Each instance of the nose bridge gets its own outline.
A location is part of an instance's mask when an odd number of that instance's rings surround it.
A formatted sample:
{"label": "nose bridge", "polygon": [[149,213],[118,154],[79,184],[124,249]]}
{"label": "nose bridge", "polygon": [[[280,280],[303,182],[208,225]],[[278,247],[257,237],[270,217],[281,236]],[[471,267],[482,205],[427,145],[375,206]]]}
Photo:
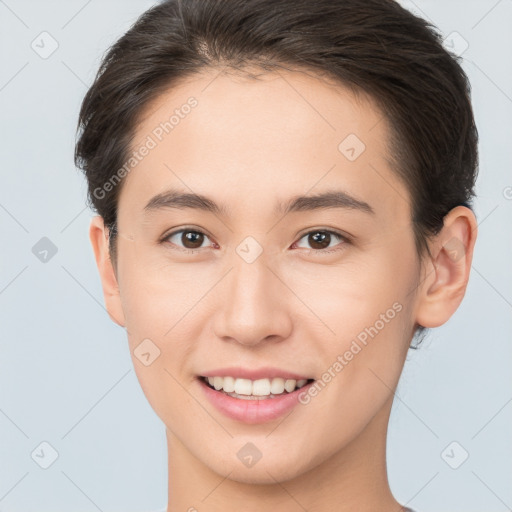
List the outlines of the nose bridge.
{"label": "nose bridge", "polygon": [[288,336],[291,325],[290,317],[284,297],[285,291],[282,283],[267,266],[272,266],[261,247],[252,237],[247,237],[236,249],[232,257],[232,270],[229,274],[227,283],[219,307],[215,324],[216,336],[233,338],[240,343],[248,345],[254,345],[269,337],[280,338]]}

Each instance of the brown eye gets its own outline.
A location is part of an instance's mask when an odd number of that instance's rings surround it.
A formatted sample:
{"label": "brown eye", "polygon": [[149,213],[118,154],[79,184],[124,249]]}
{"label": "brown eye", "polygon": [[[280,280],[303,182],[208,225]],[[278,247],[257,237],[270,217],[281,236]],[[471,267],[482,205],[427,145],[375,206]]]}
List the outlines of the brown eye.
{"label": "brown eye", "polygon": [[195,250],[201,248],[205,240],[209,237],[200,231],[188,229],[182,229],[172,233],[165,237],[164,241],[169,242],[174,245],[177,245],[179,248],[191,250]]}
{"label": "brown eye", "polygon": [[192,231],[187,231],[182,233],[181,237],[181,241],[182,241],[185,247],[193,249],[201,247],[205,236],[201,233]]}
{"label": "brown eye", "polygon": [[319,249],[324,249],[330,246],[331,236],[329,233],[321,232],[316,233],[308,235],[308,242],[311,244],[312,248]]}
{"label": "brown eye", "polygon": [[332,242],[341,241],[338,245],[343,245],[347,241],[345,237],[339,234],[332,231],[326,230],[318,230],[314,231],[311,231],[302,236],[300,240],[306,239],[306,240],[309,245],[310,250],[316,252],[333,252],[330,247],[336,247],[336,243],[335,245],[331,245]]}

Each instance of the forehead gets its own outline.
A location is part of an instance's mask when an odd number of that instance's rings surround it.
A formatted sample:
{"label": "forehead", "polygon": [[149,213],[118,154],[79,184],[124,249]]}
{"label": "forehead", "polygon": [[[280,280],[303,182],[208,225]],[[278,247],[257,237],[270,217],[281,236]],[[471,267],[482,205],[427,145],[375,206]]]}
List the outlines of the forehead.
{"label": "forehead", "polygon": [[146,106],[134,133],[132,150],[136,151],[145,145],[151,147],[129,173],[120,198],[120,211],[123,206],[123,196],[130,197],[131,206],[142,210],[149,198],[170,188],[216,196],[224,203],[257,210],[271,193],[281,203],[291,196],[341,185],[354,196],[397,208],[397,195],[407,199],[407,192],[392,171],[387,146],[389,132],[388,121],[367,95],[354,93],[343,85],[324,80],[305,72],[281,70],[253,77],[221,73],[220,69],[210,70],[183,79]]}
{"label": "forehead", "polygon": [[[369,96],[362,91],[355,92],[339,82],[313,75],[311,71],[298,71],[278,70],[271,72],[247,75],[240,72],[231,72],[215,69],[208,69],[179,81],[145,107],[140,116],[141,120],[135,131],[135,138],[140,140],[150,132],[156,138],[176,141],[181,134],[187,138],[193,130],[194,139],[206,142],[206,134],[211,142],[217,142],[227,135],[231,135],[231,141],[239,146],[246,135],[253,135],[243,146],[244,150],[265,151],[269,143],[273,142],[272,147],[281,146],[287,139],[291,145],[299,139],[325,140],[325,144],[331,146],[351,130],[362,139],[371,143],[375,149],[385,154],[388,129],[386,119]],[[268,142],[266,147],[257,147],[253,144],[258,141]],[[193,102],[197,105],[191,108],[186,105]],[[376,128],[372,138],[369,134]],[[242,134],[235,136],[242,129]],[[172,130],[174,137],[169,136]]]}

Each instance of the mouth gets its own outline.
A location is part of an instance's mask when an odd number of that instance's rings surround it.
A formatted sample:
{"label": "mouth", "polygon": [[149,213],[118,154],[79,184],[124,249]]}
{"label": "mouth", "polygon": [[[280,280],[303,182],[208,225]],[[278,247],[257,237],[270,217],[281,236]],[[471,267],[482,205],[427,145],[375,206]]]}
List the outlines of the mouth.
{"label": "mouth", "polygon": [[277,399],[296,392],[314,382],[314,379],[291,379],[282,377],[264,378],[254,380],[229,376],[198,376],[199,380],[210,389],[217,392],[235,399],[247,401]]}
{"label": "mouth", "polygon": [[[275,420],[288,414],[298,405],[302,394],[307,393],[308,389],[316,380],[311,378],[291,378],[297,376],[290,374],[281,377],[275,376],[261,379],[262,371],[252,372],[253,377],[260,377],[255,380],[225,375],[198,376],[196,379],[206,399],[219,413],[236,421],[248,424],[259,424]],[[303,414],[308,414],[309,408],[302,408],[298,421],[305,421]],[[251,372],[244,371],[246,378]]]}

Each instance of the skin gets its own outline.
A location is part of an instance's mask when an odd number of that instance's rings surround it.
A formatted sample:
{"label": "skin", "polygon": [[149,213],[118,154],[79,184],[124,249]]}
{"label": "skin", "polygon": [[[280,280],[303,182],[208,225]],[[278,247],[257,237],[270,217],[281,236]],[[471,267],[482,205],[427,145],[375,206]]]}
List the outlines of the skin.
{"label": "skin", "polygon": [[[396,512],[403,510],[390,491],[386,470],[386,436],[392,401],[416,324],[434,328],[449,320],[465,294],[477,231],[476,220],[470,209],[459,206],[447,214],[442,232],[428,242],[432,255],[419,259],[414,244],[409,191],[392,171],[386,146],[390,126],[369,98],[301,71],[280,71],[261,75],[258,80],[208,70],[179,82],[147,107],[134,135],[134,149],[175,109],[194,96],[199,103],[124,179],[118,205],[118,257],[114,264],[108,254],[107,232],[99,215],[91,220],[90,237],[102,282],[106,307],[112,319],[127,330],[135,371],[148,401],[166,425],[169,467],[169,511],[206,511],[383,511]],[[244,424],[222,415],[205,398],[196,377],[209,370],[229,366],[255,367],[274,366],[319,379],[362,331],[371,326],[397,302],[402,308],[308,404],[296,406],[287,417],[260,424]],[[285,217],[272,213],[276,203],[298,195],[319,193],[335,187],[372,206],[374,215],[357,209],[337,208],[289,213]],[[229,216],[191,209],[163,209],[144,214],[144,206],[154,196],[170,188],[203,194],[229,209]],[[183,226],[206,234],[196,254],[185,253],[187,241],[179,234],[161,243],[159,239]],[[356,160],[350,162],[337,146],[350,134],[355,134],[367,147]],[[351,235],[348,242],[332,236],[327,255],[306,235],[329,229]],[[263,253],[250,264],[239,256],[235,248],[249,235],[261,245]],[[150,338],[161,354],[147,367],[133,353],[142,340]],[[236,456],[247,442],[254,443],[263,457],[249,469]]]}

